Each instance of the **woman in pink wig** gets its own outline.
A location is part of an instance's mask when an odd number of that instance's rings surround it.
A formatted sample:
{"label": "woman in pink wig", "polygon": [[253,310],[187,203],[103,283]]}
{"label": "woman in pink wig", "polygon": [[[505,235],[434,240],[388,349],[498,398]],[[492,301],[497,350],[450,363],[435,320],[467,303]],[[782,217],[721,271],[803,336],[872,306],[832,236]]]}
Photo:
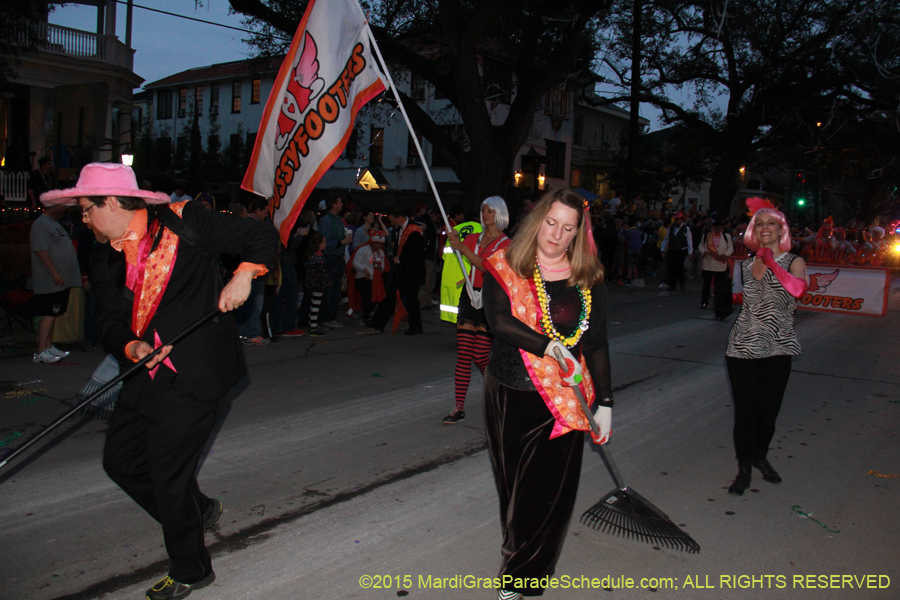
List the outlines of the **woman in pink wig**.
{"label": "woman in pink wig", "polygon": [[753,215],[744,234],[744,244],[756,255],[740,264],[743,287],[742,309],[730,333],[726,353],[726,361],[734,402],[735,418],[733,435],[739,470],[728,492],[740,495],[750,485],[753,465],[759,470],[766,481],[777,483],[782,479],[767,460],[768,447],[774,435],[775,425],[791,370],[791,357],[802,352],[794,330],[794,314],[797,300],[806,292],[808,281],[804,260],[789,252],[791,245],[790,231],[784,215],[767,201],[760,198],[752,198],[747,201]]}

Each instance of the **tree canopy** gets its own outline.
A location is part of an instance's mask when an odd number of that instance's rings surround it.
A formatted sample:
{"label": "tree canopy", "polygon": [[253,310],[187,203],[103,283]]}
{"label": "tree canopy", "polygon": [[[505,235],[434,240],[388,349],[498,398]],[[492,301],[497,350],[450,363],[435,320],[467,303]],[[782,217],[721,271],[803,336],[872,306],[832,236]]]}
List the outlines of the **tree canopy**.
{"label": "tree canopy", "polygon": [[[819,127],[838,127],[845,119],[860,119],[872,114],[891,114],[897,123],[900,93],[900,7],[894,2],[875,0],[744,0],[740,2],[667,0],[643,0],[643,43],[640,98],[660,108],[666,124],[681,124],[707,136],[717,159],[711,180],[711,210],[727,213],[737,187],[736,175],[741,164],[758,150],[787,142],[790,129],[822,123]],[[631,16],[638,1],[618,0],[609,29],[612,44],[603,57],[607,79],[628,91],[631,81]],[[679,93],[693,97],[693,103],[678,100]],[[630,96],[624,92],[612,100],[622,100]]]}

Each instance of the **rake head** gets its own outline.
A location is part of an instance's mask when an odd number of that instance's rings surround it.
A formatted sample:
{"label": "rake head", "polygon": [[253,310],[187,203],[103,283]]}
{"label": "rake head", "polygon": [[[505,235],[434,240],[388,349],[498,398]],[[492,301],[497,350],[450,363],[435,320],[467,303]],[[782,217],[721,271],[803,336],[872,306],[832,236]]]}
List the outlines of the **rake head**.
{"label": "rake head", "polygon": [[644,543],[654,544],[689,553],[699,553],[700,545],[677,526],[660,510],[633,490],[627,488],[614,490],[605,496],[600,501],[583,513],[581,522],[599,531],[637,540]]}

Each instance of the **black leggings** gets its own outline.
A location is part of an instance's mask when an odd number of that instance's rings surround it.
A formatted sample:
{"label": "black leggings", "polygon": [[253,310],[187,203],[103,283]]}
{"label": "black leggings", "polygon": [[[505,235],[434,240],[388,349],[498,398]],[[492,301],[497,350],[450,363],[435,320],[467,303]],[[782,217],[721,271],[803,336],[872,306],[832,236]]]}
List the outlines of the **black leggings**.
{"label": "black leggings", "polygon": [[741,461],[751,461],[758,452],[764,457],[775,432],[775,426],[791,371],[791,356],[781,355],[757,359],[746,359],[726,357],[726,364],[732,390],[735,417],[733,435],[737,459]]}

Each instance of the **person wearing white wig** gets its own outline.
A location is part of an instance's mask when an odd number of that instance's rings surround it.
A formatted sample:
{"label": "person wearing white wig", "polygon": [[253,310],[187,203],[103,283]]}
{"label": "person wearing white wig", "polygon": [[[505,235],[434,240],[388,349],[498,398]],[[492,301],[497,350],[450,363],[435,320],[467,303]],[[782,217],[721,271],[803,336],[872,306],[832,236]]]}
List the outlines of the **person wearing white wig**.
{"label": "person wearing white wig", "polygon": [[472,234],[461,241],[458,230],[450,229],[449,242],[452,248],[460,252],[473,266],[469,277],[475,298],[469,296],[468,287],[461,293],[457,316],[457,361],[455,371],[455,407],[443,420],[444,424],[452,425],[465,419],[464,404],[471,377],[471,365],[473,361],[483,375],[487,365],[491,346],[493,341],[481,303],[480,291],[482,286],[484,266],[483,261],[499,250],[505,248],[510,244],[510,239],[502,232],[509,226],[509,213],[505,202],[500,196],[491,196],[481,203],[481,215],[482,233]]}

